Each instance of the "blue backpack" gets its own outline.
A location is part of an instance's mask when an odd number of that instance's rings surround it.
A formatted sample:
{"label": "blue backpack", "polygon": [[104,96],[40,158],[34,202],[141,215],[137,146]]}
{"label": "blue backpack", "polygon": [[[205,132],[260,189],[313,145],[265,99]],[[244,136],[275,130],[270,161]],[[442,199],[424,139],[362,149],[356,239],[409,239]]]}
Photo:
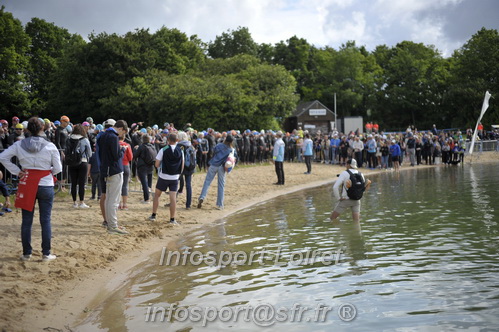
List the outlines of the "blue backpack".
{"label": "blue backpack", "polygon": [[195,170],[196,166],[196,153],[195,149],[191,146],[184,148],[184,170],[187,171],[191,171]]}

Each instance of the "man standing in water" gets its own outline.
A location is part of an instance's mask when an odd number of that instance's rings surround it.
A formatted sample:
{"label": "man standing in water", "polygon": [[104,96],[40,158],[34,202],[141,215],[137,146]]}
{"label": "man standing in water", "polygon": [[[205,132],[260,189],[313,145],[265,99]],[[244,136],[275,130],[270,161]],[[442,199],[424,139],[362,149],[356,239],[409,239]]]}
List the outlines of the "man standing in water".
{"label": "man standing in water", "polygon": [[352,208],[352,217],[354,222],[358,223],[360,219],[360,200],[365,190],[369,189],[371,182],[370,180],[365,180],[364,176],[357,169],[357,163],[355,159],[351,159],[346,162],[346,170],[342,172],[333,187],[333,193],[338,202],[330,217],[331,221],[333,221],[347,208]]}

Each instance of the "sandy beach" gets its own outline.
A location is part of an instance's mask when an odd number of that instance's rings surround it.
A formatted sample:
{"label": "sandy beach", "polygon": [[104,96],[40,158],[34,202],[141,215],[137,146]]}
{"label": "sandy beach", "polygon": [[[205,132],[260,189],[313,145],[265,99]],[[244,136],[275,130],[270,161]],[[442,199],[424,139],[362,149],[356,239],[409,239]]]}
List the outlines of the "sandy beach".
{"label": "sandy beach", "polygon": [[[73,209],[70,195],[56,195],[52,217],[52,252],[58,256],[53,262],[42,262],[40,249],[41,239],[38,213],[36,208],[32,236],[33,256],[30,261],[22,262],[19,258],[22,252],[20,233],[21,211],[16,209],[0,218],[1,227],[0,236],[3,251],[0,260],[0,331],[41,331],[49,326],[55,331],[70,331],[74,323],[92,309],[95,304],[126,279],[131,268],[141,262],[148,259],[151,254],[158,252],[171,241],[186,234],[199,227],[217,220],[246,207],[284,194],[333,182],[344,167],[313,163],[312,174],[304,174],[306,168],[304,163],[285,163],[286,186],[272,185],[277,181],[273,164],[237,167],[227,178],[225,196],[225,210],[215,210],[216,192],[216,181],[212,184],[202,209],[197,209],[196,204],[206,173],[196,173],[193,179],[193,209],[185,210],[185,194],[180,196],[177,208],[177,220],[181,222],[181,226],[171,226],[166,223],[169,217],[169,209],[163,205],[169,201],[167,195],[162,195],[157,222],[147,221],[153,206],[141,204],[142,195],[136,182],[132,183],[127,211],[118,211],[119,223],[127,228],[129,235],[109,235],[101,225],[102,219],[97,201],[87,201],[91,209]],[[489,152],[473,157],[473,163],[484,162],[499,163],[499,153]],[[366,175],[379,171],[360,170]],[[456,166],[435,166],[440,167],[460,167]],[[401,170],[408,168],[407,163]],[[417,166],[421,168],[430,166]]]}

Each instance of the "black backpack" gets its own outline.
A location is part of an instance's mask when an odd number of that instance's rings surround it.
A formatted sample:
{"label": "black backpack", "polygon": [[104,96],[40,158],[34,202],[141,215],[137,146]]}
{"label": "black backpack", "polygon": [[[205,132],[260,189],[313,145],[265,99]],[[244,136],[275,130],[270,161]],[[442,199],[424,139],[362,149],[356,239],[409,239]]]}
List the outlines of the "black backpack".
{"label": "black backpack", "polygon": [[65,162],[67,166],[73,167],[78,166],[81,164],[83,151],[80,142],[84,137],[82,137],[78,139],[71,138],[67,141],[65,149]]}
{"label": "black backpack", "polygon": [[196,153],[193,147],[189,146],[190,147],[184,148],[184,170],[189,172],[195,170],[196,166]]}
{"label": "black backpack", "polygon": [[360,172],[354,174],[349,170],[347,170],[350,176],[351,185],[350,188],[347,188],[347,193],[348,197],[352,200],[360,200],[362,197],[365,190],[365,181],[363,177]]}
{"label": "black backpack", "polygon": [[148,144],[144,146],[144,158],[143,158],[146,165],[150,166],[155,164],[156,156],[156,151],[154,147],[152,145]]}

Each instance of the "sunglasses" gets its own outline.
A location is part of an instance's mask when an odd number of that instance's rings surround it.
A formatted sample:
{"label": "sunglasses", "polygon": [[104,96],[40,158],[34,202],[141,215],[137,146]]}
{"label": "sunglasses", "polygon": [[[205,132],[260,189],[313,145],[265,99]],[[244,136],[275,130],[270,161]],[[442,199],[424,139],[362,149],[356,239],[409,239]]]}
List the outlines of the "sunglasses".
{"label": "sunglasses", "polygon": [[18,128],[14,129],[17,130],[22,130],[24,129]]}

